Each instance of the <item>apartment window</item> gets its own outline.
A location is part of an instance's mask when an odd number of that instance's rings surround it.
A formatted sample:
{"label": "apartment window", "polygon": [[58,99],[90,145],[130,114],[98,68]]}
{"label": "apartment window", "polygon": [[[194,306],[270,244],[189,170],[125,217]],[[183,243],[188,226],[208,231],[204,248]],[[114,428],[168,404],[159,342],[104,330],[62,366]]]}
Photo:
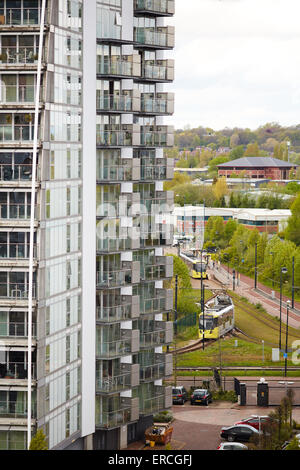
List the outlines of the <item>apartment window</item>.
{"label": "apartment window", "polygon": [[66,363],[70,363],[70,335],[67,335],[66,338]]}

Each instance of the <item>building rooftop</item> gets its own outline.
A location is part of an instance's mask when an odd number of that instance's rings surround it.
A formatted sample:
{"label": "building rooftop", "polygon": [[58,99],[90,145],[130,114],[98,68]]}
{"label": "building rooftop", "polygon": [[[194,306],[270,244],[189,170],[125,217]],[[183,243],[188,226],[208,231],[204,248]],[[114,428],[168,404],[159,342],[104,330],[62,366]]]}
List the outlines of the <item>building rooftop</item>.
{"label": "building rooftop", "polygon": [[278,159],[270,157],[243,157],[238,159],[218,165],[218,168],[233,168],[231,167],[237,168],[239,167],[242,168],[270,167],[287,168],[293,168],[297,165]]}

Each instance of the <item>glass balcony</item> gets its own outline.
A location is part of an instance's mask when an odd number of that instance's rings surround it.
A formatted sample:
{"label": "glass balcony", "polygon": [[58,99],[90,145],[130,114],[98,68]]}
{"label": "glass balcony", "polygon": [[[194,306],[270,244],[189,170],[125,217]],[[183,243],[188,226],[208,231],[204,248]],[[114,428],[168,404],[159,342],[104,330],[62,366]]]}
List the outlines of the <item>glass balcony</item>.
{"label": "glass balcony", "polygon": [[175,11],[175,0],[135,0],[134,7],[135,11],[135,15],[152,14],[156,16],[170,16],[174,15]]}
{"label": "glass balcony", "polygon": [[8,164],[0,164],[0,181],[31,181],[32,177],[32,165],[30,164],[19,164],[21,165],[16,164],[12,165]]}
{"label": "glass balcony", "polygon": [[174,146],[174,131],[172,126],[167,126],[151,127],[147,128],[142,126],[141,129],[141,136],[140,145],[144,147],[154,147],[152,148],[161,147],[170,147]]}
{"label": "glass balcony", "polygon": [[[28,410],[27,409],[27,404],[22,401],[21,402],[17,401],[0,401],[0,419],[3,418],[13,418],[26,419]],[[36,418],[36,407],[33,407],[32,412],[32,419]]]}
{"label": "glass balcony", "polygon": [[122,78],[129,77],[129,78],[141,76],[141,62],[140,57],[137,53],[136,55],[120,57],[116,56],[111,57],[107,56],[97,56],[97,74],[99,75],[111,77],[118,77]]}
{"label": "glass balcony", "polygon": [[165,378],[166,377],[172,375],[173,365],[173,359],[172,354],[155,354],[155,358],[154,363],[146,366],[140,366],[140,381],[143,382],[152,381]]}
{"label": "glass balcony", "polygon": [[[29,104],[34,105],[35,101],[36,87],[35,85],[18,85],[20,86],[12,85],[0,85],[1,100],[2,104],[16,104],[14,105],[23,104]],[[43,99],[43,94],[44,90],[42,86],[40,92],[40,101],[44,100]]]}
{"label": "glass balcony", "polygon": [[123,390],[128,390],[133,386],[137,386],[139,383],[138,375],[139,375],[139,364],[121,364],[120,373],[114,376],[100,377],[97,371],[96,378],[96,392],[106,393],[119,392]]}
{"label": "glass balcony", "polygon": [[[140,348],[151,348],[169,344],[172,342],[173,337],[171,333],[170,334],[171,329],[169,324],[173,322],[155,322],[157,326],[156,327],[155,331],[144,333],[141,332],[140,337]],[[173,323],[172,326],[173,329]]]}
{"label": "glass balcony", "polygon": [[139,330],[121,330],[121,337],[113,341],[96,341],[96,355],[98,359],[111,359],[134,353],[139,350]]}
{"label": "glass balcony", "polygon": [[[5,8],[1,7],[0,10],[0,29],[2,25],[3,26],[38,26],[40,23],[40,18],[41,10],[39,7],[27,8],[11,8],[7,7]],[[4,2],[1,2],[3,6]]]}
{"label": "glass balcony", "polygon": [[[26,299],[27,301],[29,294],[28,288],[29,286],[27,282],[27,284],[21,283],[0,283],[0,298],[5,299],[18,300],[22,300]],[[33,288],[33,297],[35,300],[36,296],[36,286],[34,283]]]}
{"label": "glass balcony", "polygon": [[[5,338],[11,337],[14,338],[27,338],[28,336],[28,327],[27,323],[23,322],[0,322],[0,337]],[[37,325],[33,323],[32,328],[32,338],[36,338]]]}
{"label": "glass balcony", "polygon": [[146,266],[141,274],[141,278],[143,281],[158,280],[162,280],[168,278],[173,278],[173,261],[172,257],[166,256],[155,257],[157,258],[155,264]]}
{"label": "glass balcony", "polygon": [[123,296],[123,300],[122,305],[118,305],[107,307],[102,307],[98,306],[96,312],[96,321],[100,323],[110,323],[131,320],[139,316],[139,296]]}
{"label": "glass balcony", "polygon": [[165,311],[171,310],[173,307],[173,291],[170,289],[156,289],[156,297],[151,299],[141,299],[141,314],[157,313],[161,313]]}
{"label": "glass balcony", "polygon": [[140,282],[140,264],[138,260],[133,262],[123,262],[118,270],[114,270],[97,272],[97,288],[103,288],[120,287]]}
{"label": "glass balcony", "polygon": [[[0,260],[3,259],[11,259],[20,260],[29,259],[29,254],[30,246],[31,245],[22,243],[18,244],[10,243],[11,244],[0,243]],[[33,250],[34,258],[36,258],[36,245],[34,245]]]}
{"label": "glass balcony", "polygon": [[141,112],[145,114],[153,114],[170,115],[174,113],[174,93],[159,93],[155,98],[148,94],[141,94]]}
{"label": "glass balcony", "polygon": [[101,130],[97,130],[97,146],[104,147],[120,147],[127,146],[131,147],[140,144],[139,126],[135,125],[128,125],[126,130],[122,128],[118,130],[109,129]]}
{"label": "glass balcony", "polygon": [[[138,420],[139,416],[139,406],[137,398],[121,398],[120,405],[119,409],[112,411],[103,411],[98,413],[96,408],[96,427],[101,428],[113,428],[121,426],[134,421]],[[97,403],[96,406],[97,409]]]}
{"label": "glass balcony", "polygon": [[30,219],[31,207],[29,204],[25,205],[26,204],[0,204],[0,215],[1,219],[27,220],[29,220]]}
{"label": "glass balcony", "polygon": [[[172,407],[172,397],[171,393],[172,387],[155,386],[155,392],[153,397],[147,398],[140,398],[140,414],[144,414],[146,415],[155,414],[168,408]],[[169,398],[170,398],[171,396],[171,402]]]}
{"label": "glass balcony", "polygon": [[115,218],[138,215],[140,212],[140,193],[122,193],[116,201],[101,201],[101,198],[97,203],[97,209],[96,214],[98,219],[110,217]]}
{"label": "glass balcony", "polygon": [[[24,142],[32,142],[34,134],[34,126],[14,125],[15,126],[7,125],[0,125],[0,143],[6,142],[17,142],[21,144]],[[28,167],[27,170],[28,172]]]}
{"label": "glass balcony", "polygon": [[97,92],[97,112],[139,112],[141,107],[140,102],[140,93],[134,89],[132,93],[128,94],[116,95],[118,94],[109,95],[102,93]]}
{"label": "glass balcony", "polygon": [[[28,364],[24,362],[0,362],[0,379],[6,379],[4,380],[13,379],[21,379],[26,380],[28,375]],[[32,364],[32,379],[36,379],[36,364]]]}
{"label": "glass balcony", "polygon": [[174,79],[174,60],[169,59],[167,60],[159,60],[153,61],[149,60],[144,62],[142,65],[142,78],[147,79],[152,81],[165,82],[172,82]]}
{"label": "glass balcony", "polygon": [[[2,46],[0,53],[0,64],[11,65],[9,64],[18,65],[30,65],[37,64],[38,58],[38,49],[36,49],[32,46],[27,47],[19,46],[20,47],[12,46],[7,46],[9,47]],[[47,57],[47,52],[45,48],[43,50],[42,61]]]}
{"label": "glass balcony", "polygon": [[174,27],[169,26],[165,27],[160,27],[156,28],[150,27],[134,27],[134,40],[137,44],[137,46],[144,46],[156,48],[161,49],[173,49],[175,44],[174,39]]}

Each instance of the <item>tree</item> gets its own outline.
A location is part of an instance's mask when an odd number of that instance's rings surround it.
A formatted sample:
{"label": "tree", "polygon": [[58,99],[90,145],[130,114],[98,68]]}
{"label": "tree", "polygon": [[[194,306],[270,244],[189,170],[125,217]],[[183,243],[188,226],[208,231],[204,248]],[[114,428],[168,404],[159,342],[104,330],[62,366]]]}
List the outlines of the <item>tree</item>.
{"label": "tree", "polygon": [[256,157],[260,156],[260,150],[258,145],[256,141],[255,143],[248,144],[246,151],[244,152],[244,156],[247,157]]}
{"label": "tree", "polygon": [[184,261],[179,257],[175,255],[166,255],[168,256],[172,256],[173,258],[173,279],[170,281],[166,281],[166,284],[167,288],[174,288],[175,286],[175,278],[177,274],[178,276],[178,288],[181,289],[189,289],[192,287],[189,272],[189,270]]}
{"label": "tree", "polygon": [[244,146],[242,145],[240,145],[232,149],[229,155],[231,161],[237,159],[242,158],[244,153]]}
{"label": "tree", "polygon": [[300,194],[299,192],[296,198],[291,207],[292,216],[288,219],[288,224],[285,233],[286,238],[289,240],[293,241],[296,245],[300,245]]}
{"label": "tree", "polygon": [[240,141],[238,133],[235,133],[231,136],[230,141],[230,147],[233,148],[238,146]]}
{"label": "tree", "polygon": [[213,192],[216,198],[219,200],[229,193],[227,184],[225,176],[224,178],[219,178],[216,183],[217,184],[213,185]]}
{"label": "tree", "polygon": [[42,429],[39,429],[35,435],[32,439],[30,445],[29,450],[38,451],[44,450],[48,450],[48,445],[46,439],[46,437]]}

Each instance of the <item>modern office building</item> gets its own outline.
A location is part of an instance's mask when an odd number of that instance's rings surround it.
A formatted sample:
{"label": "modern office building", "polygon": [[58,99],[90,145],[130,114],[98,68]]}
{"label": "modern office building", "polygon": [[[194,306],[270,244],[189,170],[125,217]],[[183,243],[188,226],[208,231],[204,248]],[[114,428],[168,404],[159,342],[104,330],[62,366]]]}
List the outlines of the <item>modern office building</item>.
{"label": "modern office building", "polygon": [[224,177],[229,178],[233,175],[240,176],[238,175],[244,174],[246,178],[272,180],[289,180],[291,172],[296,172],[297,168],[297,165],[278,159],[270,157],[244,157],[218,165],[218,173],[219,177]]}
{"label": "modern office building", "polygon": [[172,258],[163,256],[163,247],[172,242],[172,226],[166,222],[173,209],[173,193],[163,191],[163,181],[173,177],[173,161],[164,157],[163,148],[173,145],[173,128],[164,124],[164,116],[173,114],[174,96],[165,90],[165,84],[174,80],[174,61],[167,56],[174,46],[174,28],[168,25],[168,18],[174,14],[174,0],[1,0],[0,5],[0,72],[1,76],[0,137],[0,277],[0,449],[25,449],[37,429],[43,428],[50,449],[119,449],[142,436],[154,414],[171,406],[171,390],[162,383],[172,372],[172,359],[165,347],[172,342],[172,324],[169,320],[173,305],[172,291],[164,288],[164,281],[173,276]]}

